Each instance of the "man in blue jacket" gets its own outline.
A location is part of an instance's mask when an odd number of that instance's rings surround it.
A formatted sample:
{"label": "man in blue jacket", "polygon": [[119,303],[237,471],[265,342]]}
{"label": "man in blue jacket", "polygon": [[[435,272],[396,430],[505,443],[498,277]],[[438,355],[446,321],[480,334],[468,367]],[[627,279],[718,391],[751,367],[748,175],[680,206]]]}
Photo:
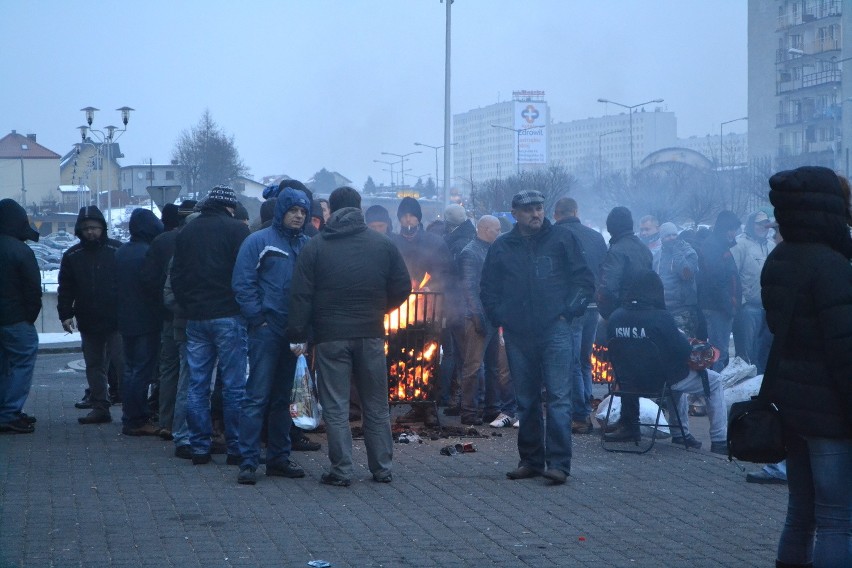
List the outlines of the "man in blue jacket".
{"label": "man in blue jacket", "polygon": [[[488,319],[493,325],[503,327],[509,365],[516,392],[519,420],[518,446],[520,458],[518,468],[506,474],[511,479],[523,479],[543,475],[555,484],[563,484],[570,473],[571,457],[572,379],[570,375],[573,347],[572,320],[583,315],[594,291],[594,278],[577,240],[569,230],[554,226],[544,216],[542,192],[524,189],[512,198],[512,213],[517,222],[512,230],[498,238],[488,251],[482,273],[480,297]],[[547,420],[545,429],[542,407],[542,386],[546,391]]]}
{"label": "man in blue jacket", "polygon": [[305,477],[304,470],[289,458],[291,451],[289,406],[296,365],[296,356],[291,352],[286,335],[290,286],[297,258],[308,238],[302,230],[312,205],[303,191],[286,187],[278,196],[271,226],[251,234],[242,244],[233,273],[232,285],[240,310],[248,325],[250,371],[241,408],[239,443],[241,459],[238,483],[255,485],[264,417],[268,408],[268,423],[266,475],[293,478]]}

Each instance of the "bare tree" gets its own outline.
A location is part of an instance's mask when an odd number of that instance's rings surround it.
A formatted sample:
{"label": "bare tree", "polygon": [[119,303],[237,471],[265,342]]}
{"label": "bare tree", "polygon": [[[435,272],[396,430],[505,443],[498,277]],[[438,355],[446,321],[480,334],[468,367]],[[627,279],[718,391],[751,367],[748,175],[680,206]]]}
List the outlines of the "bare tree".
{"label": "bare tree", "polygon": [[552,214],[553,205],[561,198],[567,196],[576,185],[576,180],[563,166],[553,166],[546,169],[540,170],[524,171],[502,180],[493,179],[480,183],[471,192],[471,202],[477,216],[488,213],[510,211],[512,196],[524,189],[537,189],[545,195],[548,216]]}
{"label": "bare tree", "polygon": [[233,136],[229,136],[217,125],[208,109],[206,109],[197,125],[182,132],[172,152],[172,159],[182,166],[181,180],[187,187],[188,191],[203,196],[215,185],[229,183],[237,177],[248,174],[248,169],[240,159]]}

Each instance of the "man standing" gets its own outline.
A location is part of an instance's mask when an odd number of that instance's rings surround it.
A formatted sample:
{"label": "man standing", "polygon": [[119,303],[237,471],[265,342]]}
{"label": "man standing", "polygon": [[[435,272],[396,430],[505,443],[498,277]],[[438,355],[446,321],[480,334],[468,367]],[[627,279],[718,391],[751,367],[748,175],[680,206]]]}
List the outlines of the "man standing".
{"label": "man standing", "polygon": [[151,411],[147,401],[148,389],[156,374],[162,324],[160,309],[161,301],[143,282],[142,270],[150,244],[163,230],[163,225],[149,209],[137,208],[132,212],[129,223],[131,240],[119,248],[115,255],[116,279],[121,298],[118,308],[118,328],[122,336],[125,357],[124,374],[121,383],[123,404],[122,409],[122,434],[132,436],[157,435],[160,429],[150,422]]}
{"label": "man standing", "polygon": [[376,482],[390,482],[393,450],[388,399],[387,363],[384,350],[384,316],[390,310],[401,304],[411,292],[410,278],[399,250],[384,236],[367,228],[360,206],[361,197],[353,188],[341,187],[332,192],[329,199],[332,214],[322,232],[301,250],[292,284],[288,336],[297,354],[303,350],[311,329],[316,347],[316,362],[319,373],[318,386],[327,429],[331,472],[322,475],[321,483],[344,487],[350,485],[353,472],[351,431],[349,425],[350,380],[354,380],[361,402],[365,442],[369,469]]}
{"label": "man standing", "polygon": [[293,478],[305,477],[304,469],[290,459],[291,445],[290,431],[292,423],[289,406],[297,358],[290,350],[286,335],[290,286],[297,258],[308,239],[302,230],[312,205],[302,191],[286,188],[278,196],[272,225],[250,235],[241,246],[232,278],[232,286],[242,314],[248,325],[250,371],[241,408],[239,424],[239,450],[241,461],[237,483],[255,485],[260,454],[261,434],[265,418],[268,426],[266,462],[266,475]]}
{"label": "man standing", "polygon": [[661,236],[659,232],[660,226],[659,220],[654,215],[646,215],[640,218],[639,236],[640,240],[648,247],[652,254],[653,260],[653,270],[657,273],[660,260],[661,246]]}
{"label": "man standing", "polygon": [[620,306],[622,298],[631,285],[637,273],[642,270],[651,270],[653,260],[651,251],[633,234],[633,219],[630,210],[621,206],[611,209],[606,221],[607,230],[610,234],[610,244],[609,249],[600,267],[599,282],[596,293],[597,305],[603,319],[608,320],[613,311]]}
{"label": "man standing", "polygon": [[218,370],[217,380],[223,383],[223,413],[229,465],[240,465],[238,430],[240,407],[245,388],[247,347],[246,329],[231,286],[234,265],[240,246],[249,233],[247,225],[234,218],[237,202],[234,190],[227,186],[216,186],[210,191],[201,208],[201,215],[178,232],[171,274],[171,282],[177,302],[186,315],[186,343],[189,384],[187,394],[187,424],[189,429],[193,465],[210,463],[211,432],[210,387],[214,365]]}
{"label": "man standing", "polygon": [[29,416],[22,411],[30,390],[38,346],[38,336],[34,324],[41,309],[41,281],[39,268],[32,250],[25,244],[26,240],[38,241],[40,235],[29,224],[26,213],[22,206],[12,199],[2,199],[0,203],[0,264],[3,268],[0,272],[0,433],[33,433],[35,418]]}
{"label": "man standing", "polygon": [[106,221],[101,211],[95,206],[88,206],[80,209],[75,226],[75,233],[81,241],[65,251],[62,257],[58,279],[57,310],[64,330],[70,333],[75,330],[75,322],[80,331],[89,392],[89,400],[92,410],[86,416],[78,418],[79,424],[94,424],[111,422],[110,403],[108,399],[107,370],[110,364],[111,349],[110,344],[117,334],[117,305],[115,271],[115,253],[121,245],[119,241],[108,238]]}
{"label": "man standing", "polygon": [[[572,319],[583,315],[594,291],[594,279],[576,239],[570,231],[552,225],[544,216],[544,195],[536,190],[523,190],[512,198],[512,213],[517,222],[513,230],[499,237],[488,251],[483,269],[480,298],[489,320],[493,325],[503,327],[509,364],[516,392],[520,424],[518,443],[520,460],[518,468],[506,474],[511,479],[522,479],[543,475],[556,484],[563,484],[570,473],[572,451],[571,442],[571,410],[572,380],[570,376],[573,340],[571,330]],[[546,432],[542,412],[542,386],[546,391],[545,403],[547,415]]]}
{"label": "man standing", "polygon": [[[576,434],[589,434],[593,432],[592,413],[592,377],[591,358],[599,317],[597,307],[594,303],[590,303],[581,321],[573,329],[573,344],[574,358],[572,366],[572,375],[574,379],[573,394],[572,432]],[[562,198],[555,204],[554,217],[557,226],[563,226],[574,234],[580,244],[587,262],[597,281],[600,266],[606,256],[607,249],[605,240],[599,232],[582,224],[578,216],[578,203],[572,198]]]}

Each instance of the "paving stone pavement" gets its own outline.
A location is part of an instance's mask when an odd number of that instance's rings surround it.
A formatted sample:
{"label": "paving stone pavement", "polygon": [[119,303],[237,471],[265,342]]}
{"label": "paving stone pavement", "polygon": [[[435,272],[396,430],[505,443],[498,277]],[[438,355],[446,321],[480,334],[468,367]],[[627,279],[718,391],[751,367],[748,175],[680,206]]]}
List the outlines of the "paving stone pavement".
{"label": "paving stone pavement", "polygon": [[[597,436],[575,436],[572,475],[564,486],[549,486],[542,478],[509,482],[504,473],[516,466],[516,430],[504,428],[496,438],[487,426],[478,429],[489,437],[467,439],[478,451],[449,457],[440,455],[439,448],[459,439],[395,445],[393,484],[373,483],[367,470],[363,441],[356,440],[356,477],[350,488],[329,487],[317,483],[328,464],[324,452],[293,454],[308,474],[303,480],[261,477],[255,487],[236,484],[237,468],[224,465],[224,456],[214,456],[214,464],[197,466],[173,457],[173,444],[153,438],[134,438],[120,435],[120,407],[113,407],[113,424],[81,426],[75,420],[83,412],[73,407],[86,385],[84,375],[66,367],[80,354],[40,354],[26,411],[38,417],[34,435],[0,435],[0,567],[304,567],[312,559],[326,560],[334,567],[506,567],[521,566],[668,567],[771,566],[786,507],[786,487],[745,484],[743,471],[720,456],[704,451],[685,451],[664,440],[645,456],[603,452]],[[311,435],[325,446],[324,435]]]}

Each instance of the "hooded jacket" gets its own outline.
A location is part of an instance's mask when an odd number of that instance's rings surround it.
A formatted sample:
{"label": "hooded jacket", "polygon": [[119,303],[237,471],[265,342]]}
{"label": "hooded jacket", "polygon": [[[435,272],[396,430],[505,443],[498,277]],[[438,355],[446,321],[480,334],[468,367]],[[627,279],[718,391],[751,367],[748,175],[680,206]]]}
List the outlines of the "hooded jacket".
{"label": "hooded jacket", "polygon": [[0,203],[0,275],[0,326],[10,325],[22,322],[34,323],[41,309],[41,276],[35,256],[31,248],[25,244],[26,240],[38,241],[39,233],[30,227],[26,212],[21,205],[11,199],[2,199]]}
{"label": "hooded jacket", "polygon": [[[101,211],[95,206],[87,206],[80,209],[75,226],[75,235],[81,240],[63,253],[58,278],[57,308],[60,322],[75,317],[80,332],[105,334],[117,331],[117,298],[115,254],[122,243],[108,237],[106,221]],[[99,240],[90,242],[83,239],[80,227],[85,220],[95,220],[105,228]]]}
{"label": "hooded jacket", "polygon": [[731,251],[739,273],[742,290],[742,301],[746,304],[761,305],[760,288],[760,275],[768,254],[774,249],[775,243],[765,237],[758,237],[754,230],[756,217],[759,212],[752,212],[747,218],[743,233],[737,236],[736,243]]}
{"label": "hooded jacket", "polygon": [[450,321],[460,321],[465,312],[465,303],[462,290],[462,277],[460,263],[460,256],[462,251],[476,236],[476,229],[470,219],[465,219],[465,221],[443,236],[451,257],[450,266],[444,288],[445,296],[444,302],[445,310]]}
{"label": "hooded jacket", "polygon": [[664,288],[665,304],[670,311],[678,311],[687,308],[697,308],[698,304],[696,279],[698,270],[698,254],[689,243],[678,237],[672,241],[662,242],[661,246],[658,270]]}
{"label": "hooded jacket", "polygon": [[604,319],[608,319],[614,310],[619,306],[624,295],[639,271],[652,269],[653,259],[651,251],[633,232],[633,220],[629,210],[623,207],[616,207],[609,214],[607,220],[607,229],[611,236],[609,249],[600,267],[599,280],[596,296],[599,312]]}
{"label": "hooded jacket", "polygon": [[701,244],[698,250],[699,266],[699,271],[697,283],[699,307],[706,310],[718,311],[731,317],[735,315],[742,303],[742,285],[731,248],[735,243],[727,239],[724,228],[719,228],[717,223],[713,230]]}
{"label": "hooded jacket", "polygon": [[115,252],[116,282],[121,298],[117,308],[118,322],[118,331],[125,336],[134,336],[161,332],[162,320],[160,309],[162,292],[158,295],[143,283],[142,274],[146,255],[153,240],[163,232],[163,224],[149,209],[137,208],[131,214],[129,224],[130,242],[124,244]]}
{"label": "hooded jacket", "polygon": [[[788,432],[808,436],[852,439],[852,264],[852,241],[846,219],[846,207],[836,175],[832,170],[820,167],[803,167],[795,170],[779,172],[770,178],[770,200],[775,208],[775,216],[784,239],[768,256],[761,275],[762,297],[769,328],[778,342],[780,333],[787,332],[770,388],[770,397],[778,406]],[[781,329],[786,320],[792,320],[786,331]]]}
{"label": "hooded jacket", "polygon": [[241,312],[231,287],[233,271],[239,249],[243,241],[249,234],[249,229],[244,223],[235,219],[222,206],[209,204],[202,208],[201,215],[177,234],[171,276],[173,292],[188,320],[206,320],[238,316]]}
{"label": "hooded jacket", "polygon": [[[575,311],[579,305],[583,311],[594,292],[594,278],[588,266],[579,243],[571,232],[561,227],[555,226],[545,219],[540,230],[530,236],[522,236],[517,223],[510,232],[500,236],[489,248],[482,271],[480,299],[491,324],[505,327],[506,331],[526,341],[534,341],[539,337],[547,334],[561,316],[570,321],[579,314]],[[585,298],[581,307],[577,298]]]}
{"label": "hooded jacket", "polygon": [[291,341],[307,342],[312,330],[314,342],[319,343],[337,340],[384,337],[384,315],[401,304],[411,292],[410,277],[400,252],[387,237],[367,228],[361,209],[343,208],[333,212],[320,234],[305,245],[298,260],[291,288],[288,335]]}
{"label": "hooded jacket", "polygon": [[582,224],[579,218],[573,216],[569,216],[554,223],[558,226],[563,227],[572,232],[579,242],[589,267],[592,271],[596,282],[596,286],[599,285],[600,268],[607,254],[607,245],[602,235],[597,231]]}
{"label": "hooded jacket", "polygon": [[283,337],[287,329],[291,283],[298,256],[309,239],[301,229],[287,229],[283,223],[285,215],[292,207],[300,207],[310,214],[310,203],[303,191],[286,187],[278,196],[271,226],[253,233],[242,242],[233,272],[232,287],[241,312],[246,319],[250,328],[266,323],[276,335]]}

